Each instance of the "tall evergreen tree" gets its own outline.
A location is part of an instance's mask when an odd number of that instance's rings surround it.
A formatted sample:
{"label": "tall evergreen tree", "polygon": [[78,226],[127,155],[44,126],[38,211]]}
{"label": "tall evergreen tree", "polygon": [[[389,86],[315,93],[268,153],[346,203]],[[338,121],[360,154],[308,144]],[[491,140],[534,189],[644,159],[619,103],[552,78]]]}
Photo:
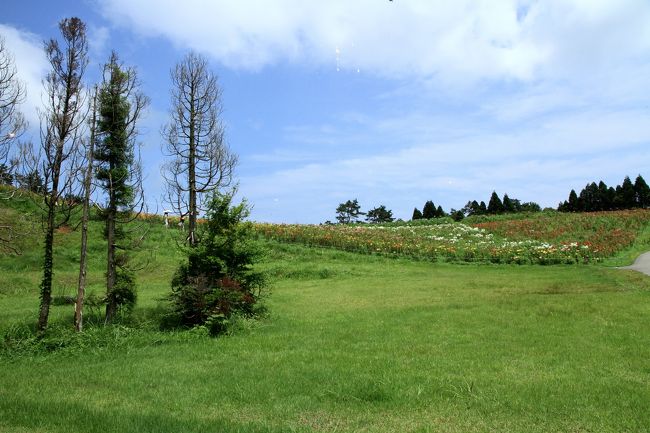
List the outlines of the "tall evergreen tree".
{"label": "tall evergreen tree", "polygon": [[490,214],[500,214],[504,212],[504,208],[503,203],[495,191],[493,191],[489,202],[487,208],[487,213]]}
{"label": "tall evergreen tree", "polygon": [[504,212],[508,213],[512,213],[515,212],[515,208],[513,203],[511,199],[509,198],[508,194],[504,194],[503,201],[503,208]]}
{"label": "tall evergreen tree", "polygon": [[650,207],[650,188],[641,175],[639,174],[635,180],[634,187],[637,205],[637,206],[641,208],[645,208]]}
{"label": "tall evergreen tree", "polygon": [[419,209],[415,208],[414,209],[412,216],[412,220],[417,220],[422,219],[423,215],[421,211]]}
{"label": "tall evergreen tree", "polygon": [[613,204],[610,199],[607,185],[601,180],[598,185],[598,198],[599,210],[610,210],[613,208]]}
{"label": "tall evergreen tree", "polygon": [[425,219],[430,219],[435,217],[436,208],[433,202],[431,201],[427,201],[424,206],[422,212],[422,217]]}
{"label": "tall evergreen tree", "polygon": [[570,212],[575,212],[579,211],[578,197],[574,189],[572,189],[569,195],[568,202],[568,206],[567,210]]}
{"label": "tall evergreen tree", "polygon": [[625,176],[623,183],[621,187],[621,201],[624,209],[630,209],[636,207],[637,203],[636,198],[636,192],[634,186],[630,180],[629,176]]}
{"label": "tall evergreen tree", "polygon": [[484,201],[481,201],[479,205],[480,213],[482,215],[488,214],[487,213],[487,207]]}
{"label": "tall evergreen tree", "polygon": [[446,216],[446,215],[444,211],[440,205],[439,205],[436,210],[436,212],[435,216],[438,217],[442,217]]}
{"label": "tall evergreen tree", "polygon": [[98,138],[94,155],[97,166],[96,177],[107,197],[107,203],[103,213],[106,225],[105,234],[107,241],[107,255],[106,320],[111,321],[121,305],[132,305],[135,301],[135,292],[133,276],[128,267],[128,241],[122,225],[134,217],[139,211],[138,207],[143,205],[140,168],[136,156],[137,122],[149,101],[138,89],[137,75],[134,69],[122,67],[116,54],[112,53],[108,63],[104,66],[104,75],[98,98],[99,113],[96,130]]}
{"label": "tall evergreen tree", "polygon": [[579,200],[581,203],[582,210],[588,212],[592,212],[598,210],[599,205],[599,201],[598,197],[599,193],[598,187],[594,181],[590,184],[586,185],[584,189],[580,192]]}

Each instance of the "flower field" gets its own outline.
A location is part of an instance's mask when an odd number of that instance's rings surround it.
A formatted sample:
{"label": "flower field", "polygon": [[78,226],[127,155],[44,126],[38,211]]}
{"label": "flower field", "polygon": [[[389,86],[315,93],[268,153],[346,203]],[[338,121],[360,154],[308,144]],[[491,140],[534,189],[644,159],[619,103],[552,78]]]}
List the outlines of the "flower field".
{"label": "flower field", "polygon": [[448,223],[425,225],[297,225],[255,224],[256,231],[265,237],[285,242],[294,242],[314,246],[330,247],[355,252],[411,256],[425,259],[452,261],[534,264],[582,263],[593,262],[612,255],[631,245],[638,234],[650,221],[650,210],[635,210],[591,213],[534,214],[527,218],[509,219],[503,216],[476,223]]}

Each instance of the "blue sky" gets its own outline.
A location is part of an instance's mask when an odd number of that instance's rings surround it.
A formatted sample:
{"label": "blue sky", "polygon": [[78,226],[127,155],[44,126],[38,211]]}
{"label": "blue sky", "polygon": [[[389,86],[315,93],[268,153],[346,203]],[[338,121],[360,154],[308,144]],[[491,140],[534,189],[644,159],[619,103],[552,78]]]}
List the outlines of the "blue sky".
{"label": "blue sky", "polygon": [[365,210],[383,204],[405,220],[428,199],[446,209],[462,207],[469,199],[488,200],[492,191],[555,208],[571,188],[579,190],[588,182],[602,180],[615,186],[625,175],[650,177],[650,4],[645,0],[469,0],[465,1],[403,0],[312,0],[186,0],[24,1],[4,0],[0,28],[29,92],[22,110],[31,122],[33,139],[38,139],[36,107],[40,105],[41,79],[48,68],[41,49],[43,39],[57,36],[59,19],[76,15],[88,23],[91,61],[87,77],[91,83],[113,48],[127,65],[135,66],[152,104],[142,124],[141,143],[146,178],[145,191],[151,209],[162,209],[160,126],[168,120],[170,68],[190,49],[207,56],[223,87],[224,120],[229,146],[240,157],[237,173],[241,194],[254,206],[252,218],[257,221],[316,223],[334,219],[337,204],[356,197]]}

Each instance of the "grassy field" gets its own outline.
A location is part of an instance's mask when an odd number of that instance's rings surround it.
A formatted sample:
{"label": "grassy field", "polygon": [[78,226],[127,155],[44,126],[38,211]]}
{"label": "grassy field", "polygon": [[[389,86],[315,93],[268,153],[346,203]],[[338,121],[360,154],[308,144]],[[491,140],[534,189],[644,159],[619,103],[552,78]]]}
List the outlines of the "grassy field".
{"label": "grassy field", "polygon": [[[240,320],[229,335],[212,339],[203,332],[160,332],[155,322],[179,257],[174,233],[157,224],[150,229],[140,258],[145,267],[138,273],[139,303],[132,319],[115,326],[90,326],[82,337],[71,335],[72,306],[53,307],[52,351],[15,347],[0,352],[0,432],[313,432],[648,432],[650,423],[650,278],[631,271],[612,270],[601,265],[506,265],[433,263],[404,257],[394,258],[265,241],[269,254],[262,266],[271,275],[272,291],[266,302],[270,315],[259,321]],[[21,257],[3,256],[0,262],[0,333],[17,336],[36,320],[39,251],[36,237]],[[76,233],[59,233],[55,295],[72,293],[76,279]],[[91,269],[91,291],[102,293],[103,252],[98,223],[94,223]]]}

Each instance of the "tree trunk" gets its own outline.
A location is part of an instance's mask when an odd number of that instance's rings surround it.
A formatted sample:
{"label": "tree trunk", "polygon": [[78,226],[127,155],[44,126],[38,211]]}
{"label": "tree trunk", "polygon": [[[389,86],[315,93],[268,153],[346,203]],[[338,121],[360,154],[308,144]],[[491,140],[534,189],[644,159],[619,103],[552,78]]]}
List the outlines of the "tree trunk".
{"label": "tree trunk", "polygon": [[52,189],[46,197],[45,201],[48,208],[45,241],[43,267],[43,275],[40,290],[40,303],[39,318],[37,328],[39,333],[43,333],[47,329],[51,299],[53,272],[53,253],[54,233],[56,222],[56,208],[58,200],[60,171],[63,149],[63,144],[61,140],[61,145],[57,145],[52,172],[53,172]]}
{"label": "tree trunk", "polygon": [[88,162],[84,180],[84,195],[83,210],[81,226],[81,238],[80,267],[77,298],[75,305],[75,330],[78,332],[82,331],[83,325],[83,310],[85,294],[86,276],[87,240],[89,213],[90,192],[92,176],[95,133],[97,88],[95,89],[93,100],[90,141],[88,151]]}
{"label": "tree trunk", "polygon": [[107,241],[108,245],[107,258],[107,294],[106,315],[105,322],[111,322],[116,313],[117,307],[113,293],[116,281],[115,241],[115,210],[109,207],[107,218]]}
{"label": "tree trunk", "polygon": [[195,115],[193,107],[192,107],[190,112],[189,145],[189,156],[188,160],[189,164],[189,221],[189,243],[190,247],[196,247],[197,241],[195,234],[196,230],[197,208],[196,174],[196,152],[195,129],[194,119]]}
{"label": "tree trunk", "polygon": [[55,209],[50,197],[48,204],[48,210],[46,230],[45,241],[43,267],[43,275],[40,290],[40,305],[38,325],[38,332],[43,333],[47,327],[51,300],[52,283],[53,275],[53,252],[54,230],[54,225]]}

